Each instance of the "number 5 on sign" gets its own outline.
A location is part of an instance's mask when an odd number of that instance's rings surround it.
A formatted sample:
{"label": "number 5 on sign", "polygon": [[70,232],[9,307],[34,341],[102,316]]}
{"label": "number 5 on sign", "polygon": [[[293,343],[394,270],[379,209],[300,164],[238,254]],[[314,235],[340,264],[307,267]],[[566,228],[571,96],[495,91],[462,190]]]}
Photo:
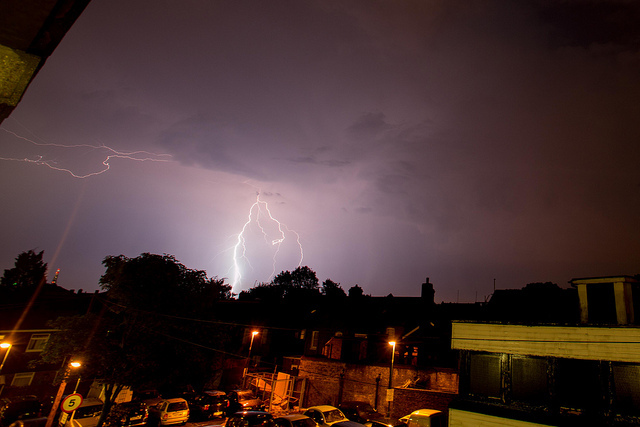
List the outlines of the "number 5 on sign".
{"label": "number 5 on sign", "polygon": [[76,410],[81,404],[83,400],[82,396],[78,393],[74,393],[64,398],[61,404],[61,410],[67,413],[70,413]]}

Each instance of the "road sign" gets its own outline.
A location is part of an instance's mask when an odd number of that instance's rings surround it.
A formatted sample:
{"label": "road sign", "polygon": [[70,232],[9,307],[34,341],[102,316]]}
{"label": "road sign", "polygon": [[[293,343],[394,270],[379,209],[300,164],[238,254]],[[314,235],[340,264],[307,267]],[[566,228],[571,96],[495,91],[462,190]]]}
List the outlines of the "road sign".
{"label": "road sign", "polygon": [[61,410],[67,413],[71,413],[77,409],[81,404],[83,400],[82,396],[78,393],[74,393],[64,398],[61,403]]}

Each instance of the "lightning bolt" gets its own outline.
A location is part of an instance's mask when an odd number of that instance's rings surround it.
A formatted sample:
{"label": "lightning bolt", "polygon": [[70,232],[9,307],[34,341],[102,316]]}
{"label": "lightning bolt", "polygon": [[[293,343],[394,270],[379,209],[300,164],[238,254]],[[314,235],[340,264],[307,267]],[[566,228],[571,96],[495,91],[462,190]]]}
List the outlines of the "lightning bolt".
{"label": "lightning bolt", "polygon": [[[252,268],[251,263],[246,254],[247,251],[245,235],[248,231],[249,226],[253,223],[258,227],[266,243],[269,244],[275,248],[272,257],[272,271],[268,280],[275,276],[277,259],[281,246],[285,241],[287,232],[295,235],[295,240],[300,254],[300,258],[297,267],[301,266],[304,256],[299,234],[293,230],[289,229],[285,224],[274,218],[268,206],[267,202],[260,199],[260,192],[256,192],[256,200],[249,209],[247,220],[238,234],[236,243],[232,251],[233,256],[232,275],[231,285],[233,289],[241,283],[242,277],[240,261],[243,260]],[[261,221],[261,216],[273,223],[277,224],[277,231],[274,237],[270,238]]]}
{"label": "lightning bolt", "polygon": [[79,174],[70,169],[58,166],[54,160],[45,160],[43,155],[38,155],[33,158],[22,158],[0,157],[0,160],[23,162],[45,166],[54,170],[69,173],[72,177],[82,179],[102,174],[106,172],[110,169],[110,160],[115,158],[140,161],[168,162],[172,160],[164,157],[171,157],[171,154],[157,154],[142,150],[129,152],[118,151],[105,145],[100,145],[80,144],[72,145],[49,143],[40,143],[3,128],[1,130],[33,145],[43,147],[51,147],[67,149],[81,149],[100,150],[104,152],[104,159],[101,163],[103,166],[97,171],[84,174]]}

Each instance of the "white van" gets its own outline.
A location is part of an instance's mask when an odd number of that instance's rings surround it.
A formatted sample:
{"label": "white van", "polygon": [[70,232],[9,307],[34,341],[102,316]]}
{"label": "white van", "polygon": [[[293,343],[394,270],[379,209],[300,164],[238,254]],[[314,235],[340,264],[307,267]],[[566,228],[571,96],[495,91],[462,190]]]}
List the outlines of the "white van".
{"label": "white van", "polygon": [[401,420],[408,419],[405,421],[408,427],[446,427],[444,424],[444,414],[440,411],[432,409],[420,409],[413,412],[407,416],[401,418]]}
{"label": "white van", "polygon": [[82,401],[80,406],[71,414],[66,417],[66,421],[64,423],[64,427],[93,427],[97,426],[103,407],[103,401],[96,398],[87,398]]}

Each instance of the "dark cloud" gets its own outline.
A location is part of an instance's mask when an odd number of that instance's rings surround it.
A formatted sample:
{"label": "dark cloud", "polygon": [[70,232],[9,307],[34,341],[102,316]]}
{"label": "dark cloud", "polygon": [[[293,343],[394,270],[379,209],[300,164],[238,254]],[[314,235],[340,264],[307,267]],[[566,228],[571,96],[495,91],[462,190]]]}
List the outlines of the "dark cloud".
{"label": "dark cloud", "polygon": [[[427,274],[436,284],[436,299],[453,300],[459,288],[468,296],[492,288],[494,278],[506,287],[547,280],[563,284],[572,277],[638,273],[636,213],[640,207],[640,179],[635,172],[640,155],[640,107],[638,2],[626,1],[455,2],[434,0],[326,2],[317,1],[217,2],[190,0],[153,4],[117,0],[91,3],[31,85],[20,106],[2,127],[46,142],[103,144],[124,149],[144,149],[172,154],[171,164],[113,162],[113,170],[91,181],[71,230],[79,230],[60,250],[66,264],[82,251],[83,266],[112,253],[171,252],[191,267],[204,269],[213,275],[229,277],[228,249],[258,195],[280,209],[273,213],[298,232],[306,247],[304,263],[348,287],[358,283],[371,294],[415,294]],[[4,189],[4,200],[23,215],[33,233],[8,232],[5,259],[12,260],[19,251],[38,246],[51,253],[79,189],[61,177],[49,178],[48,171],[10,164],[3,176],[10,182],[21,181]],[[20,154],[15,136],[0,132],[3,145]],[[32,211],[36,205],[57,206],[57,214],[45,217]],[[60,155],[59,161],[71,165],[83,158]],[[7,214],[13,231],[22,216]]]}

